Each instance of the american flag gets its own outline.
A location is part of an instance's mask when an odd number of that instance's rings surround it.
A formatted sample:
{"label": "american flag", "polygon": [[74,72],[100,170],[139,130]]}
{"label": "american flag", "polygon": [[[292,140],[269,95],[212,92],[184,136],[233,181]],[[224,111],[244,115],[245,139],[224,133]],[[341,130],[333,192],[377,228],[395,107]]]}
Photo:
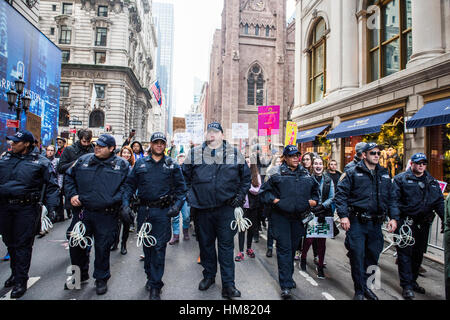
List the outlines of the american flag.
{"label": "american flag", "polygon": [[152,93],[153,91],[154,96],[160,106],[162,103],[162,96],[160,87],[158,81],[156,81],[151,87]]}

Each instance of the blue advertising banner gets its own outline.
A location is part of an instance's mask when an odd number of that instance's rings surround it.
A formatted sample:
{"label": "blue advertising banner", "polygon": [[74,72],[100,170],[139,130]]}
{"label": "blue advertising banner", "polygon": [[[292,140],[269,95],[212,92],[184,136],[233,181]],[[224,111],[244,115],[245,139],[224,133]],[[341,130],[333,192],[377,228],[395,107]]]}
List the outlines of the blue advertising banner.
{"label": "blue advertising banner", "polygon": [[[14,81],[22,76],[25,83],[25,92],[32,98],[29,111],[41,117],[41,139],[43,145],[47,145],[56,140],[59,112],[59,92],[61,72],[61,50],[11,6],[5,1],[0,1],[0,151],[4,151],[7,147],[6,136],[15,134],[15,129],[6,127],[7,120],[16,120],[16,111],[9,111],[6,92],[15,87]],[[26,128],[26,116],[22,112],[20,128]]]}

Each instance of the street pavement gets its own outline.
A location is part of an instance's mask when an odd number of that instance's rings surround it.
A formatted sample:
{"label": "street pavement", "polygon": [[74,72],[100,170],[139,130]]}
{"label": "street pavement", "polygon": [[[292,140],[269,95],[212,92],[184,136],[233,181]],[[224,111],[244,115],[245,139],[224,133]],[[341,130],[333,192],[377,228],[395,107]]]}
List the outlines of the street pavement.
{"label": "street pavement", "polygon": [[[64,222],[56,223],[50,233],[43,238],[35,240],[28,284],[28,292],[19,300],[148,300],[148,293],[145,289],[146,277],[143,267],[143,262],[138,260],[143,248],[136,247],[136,233],[131,233],[128,242],[128,255],[122,256],[119,250],[111,252],[111,278],[108,282],[108,293],[99,297],[95,292],[94,279],[90,279],[89,283],[83,284],[80,290],[63,290],[64,284],[68,276],[67,269],[70,265],[68,245],[64,235],[69,223],[68,219]],[[292,291],[295,300],[350,300],[353,296],[353,284],[350,272],[350,267],[344,246],[345,233],[341,232],[336,238],[327,240],[325,280],[317,279],[311,248],[308,254],[307,272],[301,272],[296,263],[294,278],[298,287]],[[181,241],[175,245],[167,245],[164,281],[161,298],[165,300],[222,300],[221,291],[220,268],[216,277],[216,283],[206,291],[198,291],[198,284],[202,278],[202,266],[196,263],[199,252],[197,240],[192,235],[190,241]],[[257,257],[253,259],[246,256],[244,261],[235,263],[236,287],[242,292],[242,297],[235,300],[280,300],[278,280],[276,249],[272,258],[266,258],[266,231],[262,231],[259,242],[252,245]],[[375,292],[381,300],[402,300],[398,277],[398,273],[393,250],[389,250],[380,257],[381,285]],[[445,291],[443,266],[425,259],[423,265],[427,271],[417,282],[426,289],[426,295],[416,294],[416,300],[445,300]],[[9,262],[0,262],[0,300],[9,300],[10,289],[3,288],[3,284],[10,274]],[[3,257],[6,251],[4,243],[0,240],[0,256]],[[91,252],[90,276],[93,272],[94,252]],[[237,235],[235,241],[235,253],[237,253]]]}

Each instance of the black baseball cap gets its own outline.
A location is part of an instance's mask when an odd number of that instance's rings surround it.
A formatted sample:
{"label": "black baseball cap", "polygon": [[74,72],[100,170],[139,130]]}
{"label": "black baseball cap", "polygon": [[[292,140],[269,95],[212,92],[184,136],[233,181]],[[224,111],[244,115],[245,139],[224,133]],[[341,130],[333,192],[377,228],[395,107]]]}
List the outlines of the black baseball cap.
{"label": "black baseball cap", "polygon": [[16,132],[14,136],[7,136],[6,139],[15,142],[30,142],[32,145],[35,141],[35,139],[33,135],[30,131],[26,130],[21,130],[17,132]]}
{"label": "black baseball cap", "polygon": [[291,156],[296,154],[301,155],[301,152],[298,150],[297,146],[293,145],[289,145],[284,148],[283,155],[287,156]]}
{"label": "black baseball cap", "polygon": [[62,137],[59,137],[55,139],[57,140],[61,140],[65,143],[66,143],[66,139]]}
{"label": "black baseball cap", "polygon": [[423,162],[428,163],[427,156],[423,153],[415,153],[411,158],[411,162],[416,163]]}
{"label": "black baseball cap", "polygon": [[165,135],[161,132],[156,132],[152,134],[151,138],[151,142],[156,142],[154,141],[160,140],[165,141],[163,142],[167,143],[167,140]]}
{"label": "black baseball cap", "polygon": [[97,145],[104,147],[114,147],[116,146],[116,142],[114,137],[108,134],[103,134],[98,138],[97,142],[96,140]]}
{"label": "black baseball cap", "polygon": [[223,130],[221,124],[218,122],[213,122],[208,125],[207,130],[214,129],[214,130],[221,131],[223,134]]}
{"label": "black baseball cap", "polygon": [[377,148],[381,150],[385,149],[384,148],[383,146],[378,144],[374,142],[370,142],[366,144],[362,150],[362,152],[367,152],[375,148]]}

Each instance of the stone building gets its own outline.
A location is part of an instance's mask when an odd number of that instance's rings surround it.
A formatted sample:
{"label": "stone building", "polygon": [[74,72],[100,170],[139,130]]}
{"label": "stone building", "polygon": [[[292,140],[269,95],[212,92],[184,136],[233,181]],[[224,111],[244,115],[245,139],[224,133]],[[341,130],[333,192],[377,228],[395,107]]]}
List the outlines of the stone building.
{"label": "stone building", "polygon": [[222,16],[222,24],[221,29],[215,31],[210,60],[210,68],[209,91],[205,115],[206,122],[220,121],[225,132],[227,139],[231,141],[231,133],[232,123],[248,123],[250,136],[247,143],[251,143],[257,135],[258,125],[258,106],[269,105],[280,105],[280,130],[278,135],[273,135],[271,142],[276,145],[282,144],[284,137],[284,126],[293,103],[295,34],[295,22],[286,27],[286,0],[225,0]]}
{"label": "stone building", "polygon": [[347,0],[343,1],[327,0],[298,0],[296,6],[295,107],[291,117],[299,126],[299,141],[302,151],[316,151],[327,159],[336,158],[341,168],[353,158],[355,144],[360,141],[376,141],[385,145],[381,160],[392,176],[405,169],[408,160],[415,152],[425,152],[430,160],[429,170],[439,180],[450,180],[449,124],[430,120],[426,127],[408,128],[404,124],[420,110],[428,107],[430,103],[448,104],[450,95],[450,0],[388,0],[384,1],[368,0]]}
{"label": "stone building", "polygon": [[39,26],[39,4],[40,0],[4,0],[13,6],[19,12],[32,24],[36,27],[38,28]]}
{"label": "stone building", "polygon": [[[40,29],[62,49],[62,66],[60,100],[60,133],[67,132],[74,126],[69,126],[69,119],[82,121],[82,125],[76,127],[90,127],[96,137],[105,132],[115,135],[118,144],[128,135],[132,128],[136,130],[136,140],[148,141],[152,132],[160,127],[158,119],[162,113],[150,90],[150,86],[155,80],[155,49],[157,45],[156,31],[153,24],[151,0],[55,0],[51,1],[40,0]],[[93,98],[94,93],[98,99]]]}

